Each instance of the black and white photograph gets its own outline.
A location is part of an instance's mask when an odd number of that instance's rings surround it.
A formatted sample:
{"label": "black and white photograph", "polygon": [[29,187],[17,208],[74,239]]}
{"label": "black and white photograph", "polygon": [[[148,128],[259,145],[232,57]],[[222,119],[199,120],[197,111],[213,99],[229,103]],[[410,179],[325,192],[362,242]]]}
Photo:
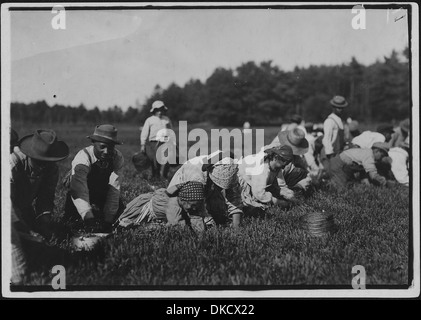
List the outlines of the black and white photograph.
{"label": "black and white photograph", "polygon": [[[419,8],[416,3],[266,2],[144,2],[40,3],[2,3],[1,12],[2,260],[2,298],[163,298],[168,299],[257,298],[414,298],[420,296],[419,121]],[[169,301],[159,314],[199,316],[241,313],[259,315],[252,302],[237,305],[179,306]]]}

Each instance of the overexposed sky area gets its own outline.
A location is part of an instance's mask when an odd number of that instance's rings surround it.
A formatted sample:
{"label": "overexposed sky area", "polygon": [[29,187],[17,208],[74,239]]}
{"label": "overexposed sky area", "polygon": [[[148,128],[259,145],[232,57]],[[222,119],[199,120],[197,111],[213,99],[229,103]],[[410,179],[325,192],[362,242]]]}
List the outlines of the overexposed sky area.
{"label": "overexposed sky area", "polygon": [[270,60],[286,72],[297,66],[304,67],[323,64],[328,65],[348,63],[354,55],[359,62],[368,65],[387,56],[394,50],[401,51],[408,45],[408,28],[407,11],[401,12],[404,17],[395,22],[391,12],[384,9],[366,10],[366,30],[353,30],[351,22],[354,16],[350,9],[262,9],[204,9],[100,10],[66,10],[66,30],[54,30],[50,23],[55,14],[50,11],[10,11],[11,100],[26,103],[44,99],[51,105],[56,103],[76,106],[82,103],[88,108],[97,106],[102,110],[117,104],[124,109],[135,104],[137,98],[141,104],[157,84],[165,88],[173,81],[182,87],[190,78],[205,81],[217,67],[235,68],[248,61],[260,62]]}

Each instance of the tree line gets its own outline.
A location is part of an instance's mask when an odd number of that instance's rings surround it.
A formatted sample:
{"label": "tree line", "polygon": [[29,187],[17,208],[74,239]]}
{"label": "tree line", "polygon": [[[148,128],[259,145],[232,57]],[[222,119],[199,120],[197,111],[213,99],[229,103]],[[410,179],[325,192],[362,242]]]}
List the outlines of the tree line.
{"label": "tree line", "polygon": [[44,101],[26,104],[17,102],[11,104],[11,121],[59,123],[121,123],[142,124],[149,115],[150,106],[154,100],[163,100],[168,107],[168,115],[173,121],[186,120],[190,123],[206,122],[223,126],[238,126],[247,121],[254,125],[278,125],[287,121],[292,114],[300,114],[307,121],[321,122],[330,113],[329,100],[335,95],[342,95],[349,101],[350,107],[346,109],[347,115],[362,122],[397,121],[410,116],[411,105],[409,59],[409,48],[400,53],[396,51],[368,66],[362,65],[353,57],[349,63],[331,66],[320,65],[303,68],[296,67],[291,71],[284,71],[270,61],[265,61],[258,64],[252,61],[245,63],[234,69],[217,68],[206,81],[192,79],[182,87],[174,83],[165,88],[157,86],[143,104],[137,101],[124,112],[118,105],[102,111],[97,107],[88,110],[83,104],[77,107],[58,105],[50,106]]}

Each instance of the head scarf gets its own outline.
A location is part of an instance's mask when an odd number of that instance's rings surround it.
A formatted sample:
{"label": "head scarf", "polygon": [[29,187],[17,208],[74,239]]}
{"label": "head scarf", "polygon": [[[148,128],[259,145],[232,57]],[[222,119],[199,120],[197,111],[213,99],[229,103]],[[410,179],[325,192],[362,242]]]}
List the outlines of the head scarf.
{"label": "head scarf", "polygon": [[233,159],[227,157],[223,159],[219,162],[215,164],[209,172],[209,177],[215,184],[223,189],[229,189],[234,185],[237,180],[238,165],[234,161]]}
{"label": "head scarf", "polygon": [[202,183],[194,181],[190,181],[180,186],[178,196],[181,200],[186,201],[199,201],[204,199],[205,198],[204,193],[204,186]]}

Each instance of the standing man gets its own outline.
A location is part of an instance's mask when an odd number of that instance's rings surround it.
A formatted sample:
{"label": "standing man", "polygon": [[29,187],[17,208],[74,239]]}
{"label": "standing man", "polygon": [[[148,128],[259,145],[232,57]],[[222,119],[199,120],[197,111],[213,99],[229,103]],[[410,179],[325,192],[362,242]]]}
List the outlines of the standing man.
{"label": "standing man", "polygon": [[25,255],[22,249],[20,239],[20,233],[30,234],[34,231],[42,236],[47,240],[51,238],[55,230],[55,225],[52,223],[51,216],[54,206],[55,191],[58,180],[59,172],[56,162],[60,161],[66,158],[69,153],[69,149],[66,143],[57,140],[56,133],[52,130],[36,130],[35,133],[24,137],[19,142],[19,147],[15,147],[10,155],[11,173],[11,203],[12,243],[12,283],[20,283],[26,271],[26,262]]}
{"label": "standing man", "polygon": [[343,96],[335,96],[330,100],[330,104],[332,108],[332,112],[327,118],[324,122],[324,127],[323,148],[321,152],[321,160],[324,167],[328,171],[330,170],[329,165],[330,159],[344,150],[345,143],[344,130],[344,124],[341,118],[344,110],[348,105],[348,103]]}
{"label": "standing man", "polygon": [[113,125],[107,124],[95,126],[94,134],[86,137],[91,140],[92,145],[81,150],[77,153],[72,163],[69,185],[70,189],[67,196],[65,208],[65,214],[68,219],[79,220],[83,220],[88,227],[97,222],[102,232],[110,232],[112,228],[112,224],[124,210],[124,206],[120,197],[121,179],[121,171],[124,163],[124,159],[120,151],[115,149],[115,145],[123,144],[117,140],[117,130]]}

